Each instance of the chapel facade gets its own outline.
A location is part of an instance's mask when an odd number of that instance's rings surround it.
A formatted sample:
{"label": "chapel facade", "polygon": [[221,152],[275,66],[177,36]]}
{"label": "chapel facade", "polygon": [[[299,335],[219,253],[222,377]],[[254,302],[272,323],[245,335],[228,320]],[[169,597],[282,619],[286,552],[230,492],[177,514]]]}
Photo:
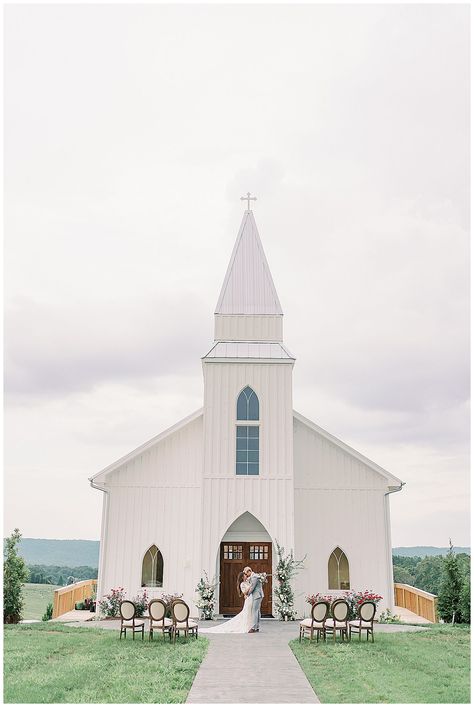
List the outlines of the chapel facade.
{"label": "chapel facade", "polygon": [[[393,608],[393,585],[389,501],[390,494],[401,489],[403,482],[292,409],[292,375],[295,359],[283,342],[283,314],[251,209],[244,214],[216,308],[214,344],[202,359],[204,383],[203,407],[89,479],[93,487],[104,492],[97,598],[122,585],[130,598],[146,587],[151,598],[166,593],[182,593],[196,615],[196,586],[204,570],[218,581],[216,609],[225,616],[239,613],[243,603],[236,590],[238,572],[246,565],[271,574],[276,565],[276,542],[300,558],[306,555],[305,566],[294,582],[298,616],[309,615],[305,595],[318,592],[333,595],[348,589],[370,589],[384,597],[378,609]],[[274,613],[270,578],[261,614],[270,616]]]}

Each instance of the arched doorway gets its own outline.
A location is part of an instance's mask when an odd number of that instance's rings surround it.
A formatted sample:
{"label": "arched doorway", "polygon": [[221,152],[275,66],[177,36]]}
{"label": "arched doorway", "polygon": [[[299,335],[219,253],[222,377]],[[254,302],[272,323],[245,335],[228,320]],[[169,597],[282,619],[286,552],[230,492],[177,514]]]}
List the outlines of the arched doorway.
{"label": "arched doorway", "polygon": [[[243,568],[248,565],[257,573],[261,572],[272,573],[272,539],[262,524],[250,512],[245,512],[234,521],[225,534],[220,544],[220,578],[219,611],[225,616],[231,616],[240,612],[243,604],[243,598],[239,596],[237,586],[238,575]],[[263,616],[272,616],[272,578],[269,576],[268,583],[264,585],[264,597],[261,610]]]}

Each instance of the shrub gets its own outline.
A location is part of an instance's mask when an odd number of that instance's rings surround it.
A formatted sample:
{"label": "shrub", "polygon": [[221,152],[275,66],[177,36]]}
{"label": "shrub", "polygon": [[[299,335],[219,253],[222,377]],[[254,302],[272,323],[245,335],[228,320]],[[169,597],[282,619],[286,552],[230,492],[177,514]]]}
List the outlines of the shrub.
{"label": "shrub", "polygon": [[318,601],[328,601],[330,604],[337,599],[343,599],[349,603],[349,620],[354,620],[357,616],[357,610],[359,605],[365,601],[373,601],[377,606],[383,597],[380,595],[376,594],[371,590],[357,591],[350,590],[341,592],[336,595],[325,595],[318,593],[306,596],[306,601],[312,605]]}
{"label": "shrub", "polygon": [[136,616],[139,617],[143,616],[148,606],[149,599],[145,588],[142,593],[143,594],[138,593],[132,600],[135,605],[136,609]]}
{"label": "shrub", "polygon": [[29,573],[23,558],[19,556],[17,546],[21,538],[21,535],[17,527],[12,533],[10,537],[5,539],[4,544],[4,623],[17,623],[21,620],[24,601],[22,591],[24,582],[28,580]]}
{"label": "shrub", "polygon": [[438,613],[445,623],[460,623],[462,620],[460,606],[460,598],[462,583],[462,577],[457,555],[455,554],[453,546],[450,539],[450,548],[448,553],[444,559],[443,575],[438,600]]}
{"label": "shrub", "polygon": [[120,603],[125,599],[125,592],[123,587],[119,587],[111,590],[109,594],[105,595],[98,603],[100,611],[103,614],[107,617],[118,617],[120,612]]}
{"label": "shrub", "polygon": [[161,596],[162,601],[164,601],[167,607],[166,614],[166,618],[171,618],[171,606],[173,602],[177,599],[181,599],[183,596],[183,594],[174,593],[168,594],[163,593]]}
{"label": "shrub", "polygon": [[45,612],[42,617],[42,621],[48,621],[52,619],[53,613],[53,604],[49,603],[46,608]]}
{"label": "shrub", "polygon": [[463,585],[461,590],[459,606],[461,615],[461,618],[464,623],[470,623],[470,601],[471,597],[470,586],[470,576],[471,575],[467,574],[464,580]]}
{"label": "shrub", "polygon": [[381,612],[378,619],[379,623],[397,623],[401,621],[401,617],[398,615],[392,614],[392,613],[388,607],[385,611]]}

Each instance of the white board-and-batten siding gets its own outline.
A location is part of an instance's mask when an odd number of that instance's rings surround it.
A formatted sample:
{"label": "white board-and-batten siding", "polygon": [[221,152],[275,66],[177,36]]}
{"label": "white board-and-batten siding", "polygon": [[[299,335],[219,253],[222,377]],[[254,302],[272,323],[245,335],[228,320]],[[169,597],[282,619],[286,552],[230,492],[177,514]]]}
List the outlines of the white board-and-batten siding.
{"label": "white board-and-batten siding", "polygon": [[308,614],[309,606],[305,601],[305,595],[309,593],[338,594],[328,586],[328,560],[333,550],[339,546],[345,553],[349,562],[351,589],[360,590],[370,589],[383,596],[379,609],[393,608],[393,592],[391,568],[391,553],[386,551],[387,539],[387,506],[385,494],[388,490],[388,480],[372,466],[358,458],[305,423],[303,418],[295,412],[294,425],[295,548],[298,558],[306,556],[305,568],[298,576],[295,583],[299,615]]}
{"label": "white board-and-batten siding", "polygon": [[[202,565],[217,573],[219,545],[229,526],[245,511],[252,513],[263,525],[273,540],[291,547],[294,541],[292,380],[293,361],[288,359],[270,363],[250,361],[228,363],[204,359],[204,433]],[[236,455],[236,407],[238,395],[245,386],[250,386],[259,397],[259,476],[237,476],[235,471]]]}
{"label": "white board-and-batten siding", "polygon": [[170,434],[157,441],[144,451],[106,474],[95,478],[94,483],[105,490],[104,501],[106,509],[104,516],[105,528],[100,555],[98,596],[118,586],[123,586],[129,597],[135,596],[141,587],[142,562],[144,555],[150,546],[155,544],[162,553],[164,562],[163,587],[146,589],[150,596],[158,596],[163,592],[182,592],[197,583],[200,573],[201,499],[203,420],[202,414]]}

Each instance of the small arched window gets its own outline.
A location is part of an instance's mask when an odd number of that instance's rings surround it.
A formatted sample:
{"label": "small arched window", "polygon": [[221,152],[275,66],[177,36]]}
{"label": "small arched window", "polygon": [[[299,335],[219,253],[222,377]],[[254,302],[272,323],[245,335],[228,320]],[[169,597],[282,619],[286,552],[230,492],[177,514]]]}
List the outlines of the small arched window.
{"label": "small arched window", "polygon": [[253,389],[248,386],[243,389],[238,398],[237,403],[237,420],[248,420],[255,421],[259,420],[259,401],[257,396]]}
{"label": "small arched window", "polygon": [[329,589],[337,589],[346,590],[350,589],[349,566],[348,560],[345,554],[340,547],[336,547],[330,556],[328,564],[328,585]]}
{"label": "small arched window", "polygon": [[145,554],[142,565],[142,578],[141,587],[163,587],[163,557],[156,545],[152,545]]}

